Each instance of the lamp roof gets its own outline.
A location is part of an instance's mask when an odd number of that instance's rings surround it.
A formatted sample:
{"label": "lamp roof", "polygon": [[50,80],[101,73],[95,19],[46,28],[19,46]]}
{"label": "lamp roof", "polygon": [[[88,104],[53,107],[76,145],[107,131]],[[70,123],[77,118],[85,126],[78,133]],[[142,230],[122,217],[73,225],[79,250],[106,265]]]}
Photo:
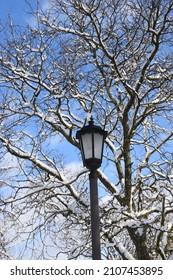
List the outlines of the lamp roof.
{"label": "lamp roof", "polygon": [[94,122],[93,118],[91,115],[90,121],[87,123],[89,124],[81,128],[81,130],[77,131],[76,138],[79,139],[81,134],[91,133],[93,132],[98,133],[104,136],[104,140],[105,139],[107,135],[107,131],[103,130],[100,126],[95,125]]}

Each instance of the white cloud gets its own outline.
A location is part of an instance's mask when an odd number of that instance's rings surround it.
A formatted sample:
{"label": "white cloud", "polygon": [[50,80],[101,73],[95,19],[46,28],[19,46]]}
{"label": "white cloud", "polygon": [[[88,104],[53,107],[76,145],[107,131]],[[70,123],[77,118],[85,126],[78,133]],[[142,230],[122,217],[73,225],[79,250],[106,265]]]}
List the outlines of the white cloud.
{"label": "white cloud", "polygon": [[78,174],[80,169],[81,171],[83,167],[81,166],[81,162],[74,161],[70,163],[65,166],[64,174],[69,178],[73,176],[78,172]]}

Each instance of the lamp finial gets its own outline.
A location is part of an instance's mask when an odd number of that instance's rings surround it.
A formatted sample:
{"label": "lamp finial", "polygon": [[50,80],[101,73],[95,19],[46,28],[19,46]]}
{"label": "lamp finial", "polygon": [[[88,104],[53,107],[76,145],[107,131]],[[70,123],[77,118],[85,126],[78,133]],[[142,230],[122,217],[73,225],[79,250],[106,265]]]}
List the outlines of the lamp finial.
{"label": "lamp finial", "polygon": [[94,125],[94,121],[92,115],[91,116],[89,121],[89,125],[92,126]]}

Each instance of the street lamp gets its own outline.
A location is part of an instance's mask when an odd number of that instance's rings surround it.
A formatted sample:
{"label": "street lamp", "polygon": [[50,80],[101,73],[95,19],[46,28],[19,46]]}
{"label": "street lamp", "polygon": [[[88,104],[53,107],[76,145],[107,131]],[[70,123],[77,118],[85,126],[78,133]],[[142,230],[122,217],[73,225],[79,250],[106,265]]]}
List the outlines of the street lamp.
{"label": "street lamp", "polygon": [[88,125],[84,126],[81,130],[77,131],[76,137],[79,141],[81,150],[83,163],[86,168],[90,170],[89,181],[90,179],[90,194],[91,216],[91,221],[92,243],[92,256],[93,260],[101,260],[100,237],[100,232],[99,211],[98,196],[97,173],[97,169],[101,166],[103,154],[104,139],[105,140],[107,135],[107,131],[105,131],[100,127],[95,125],[92,116]]}

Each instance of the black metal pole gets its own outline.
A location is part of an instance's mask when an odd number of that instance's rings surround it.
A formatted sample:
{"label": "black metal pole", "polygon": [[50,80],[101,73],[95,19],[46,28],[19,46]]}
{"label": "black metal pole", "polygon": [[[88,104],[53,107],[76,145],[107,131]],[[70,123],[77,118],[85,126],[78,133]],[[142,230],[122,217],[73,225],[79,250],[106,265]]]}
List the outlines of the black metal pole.
{"label": "black metal pole", "polygon": [[96,169],[95,171],[91,171],[89,176],[90,182],[90,196],[91,214],[91,223],[92,241],[92,259],[95,260],[101,260],[100,238],[100,228],[99,213],[98,194],[97,174],[97,173]]}

